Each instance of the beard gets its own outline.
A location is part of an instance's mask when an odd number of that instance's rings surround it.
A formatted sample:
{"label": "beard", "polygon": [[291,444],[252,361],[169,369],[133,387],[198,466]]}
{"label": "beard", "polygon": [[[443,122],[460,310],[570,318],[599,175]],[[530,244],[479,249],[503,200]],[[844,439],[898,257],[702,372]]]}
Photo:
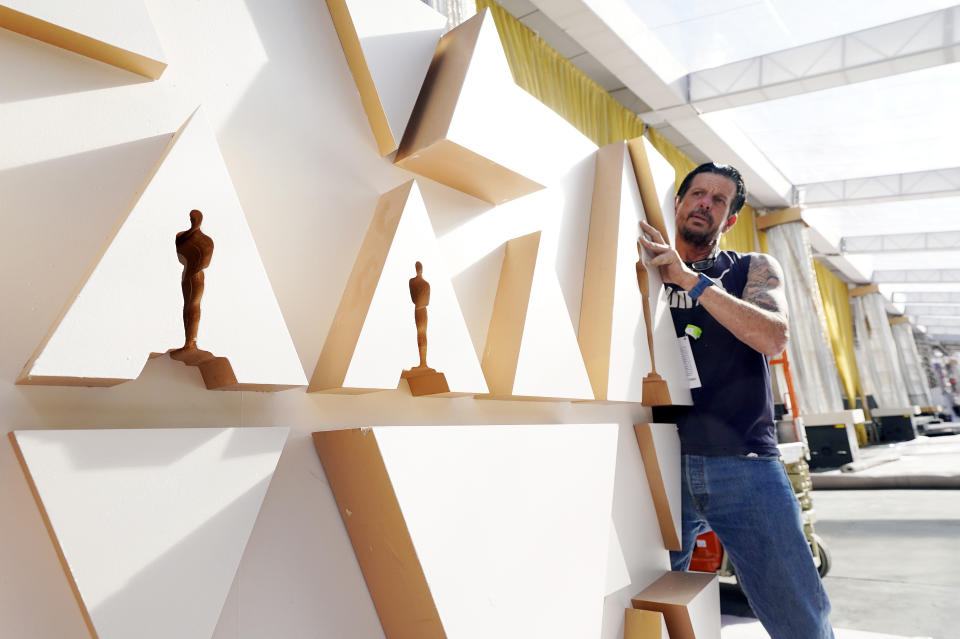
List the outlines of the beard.
{"label": "beard", "polygon": [[[685,224],[680,227],[679,232],[682,239],[690,245],[702,248],[710,247],[717,242],[719,235],[719,224],[717,227],[700,230],[693,229]],[[703,213],[699,214],[710,219],[710,215]],[[698,212],[694,211],[692,214]]]}

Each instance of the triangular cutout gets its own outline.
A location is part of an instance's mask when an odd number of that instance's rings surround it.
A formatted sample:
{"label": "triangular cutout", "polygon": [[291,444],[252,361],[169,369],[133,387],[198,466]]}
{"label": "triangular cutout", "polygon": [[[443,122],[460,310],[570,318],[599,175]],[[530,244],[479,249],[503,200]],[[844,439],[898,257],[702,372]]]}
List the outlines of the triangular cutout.
{"label": "triangular cutout", "polygon": [[[579,329],[579,341],[595,395],[598,400],[644,403],[648,405],[690,405],[692,400],[665,292],[658,270],[643,267],[643,273],[637,271],[639,221],[648,219],[626,142],[617,142],[598,150],[583,288]],[[658,204],[650,218],[666,229],[664,217]],[[648,294],[645,301],[638,279],[645,272]],[[655,185],[648,183],[648,199],[654,197]],[[653,337],[652,359],[648,335]],[[666,188],[673,188],[672,178]]]}
{"label": "triangular cutout", "polygon": [[192,209],[202,211],[201,231],[215,243],[209,265],[202,270],[199,323],[196,346],[214,358],[198,364],[207,387],[234,390],[279,390],[307,384],[304,373],[210,126],[200,110],[193,115],[173,137],[145,187],[91,273],[24,370],[18,384],[109,386],[138,377],[150,355],[162,354],[185,345],[184,293],[181,282],[185,268],[178,259],[177,236],[191,227]]}
{"label": "triangular cutout", "polygon": [[13,431],[9,435],[93,638],[102,639],[156,638],[207,639],[213,634],[288,433],[288,428],[191,428]]}
{"label": "triangular cutout", "polygon": [[499,282],[482,361],[482,366],[492,398],[587,400],[594,397],[556,274],[540,249],[541,233],[536,232],[507,242]]}
{"label": "triangular cutout", "polygon": [[326,0],[381,156],[385,156],[396,150],[412,111],[428,68],[447,22],[447,18],[419,0]]}
{"label": "triangular cutout", "polygon": [[15,32],[111,65],[154,79],[158,79],[168,65],[146,8],[141,0],[86,0],[82,2],[51,2],[47,0],[4,0],[0,5],[0,26]]}
{"label": "triangular cutout", "polygon": [[437,639],[445,637],[542,637],[578,639],[597,636],[602,625],[609,529],[615,475],[618,427],[614,424],[539,425],[393,426],[316,432],[314,441],[386,636]]}
{"label": "triangular cutout", "polygon": [[498,205],[541,189],[552,182],[564,168],[557,163],[555,131],[559,127],[571,127],[559,115],[515,84],[492,17],[487,9],[446,33],[441,40],[396,155],[397,165],[493,204]]}
{"label": "triangular cutout", "polygon": [[712,573],[686,572],[668,572],[632,598],[631,602],[634,608],[662,613],[667,627],[669,636],[679,638],[720,639],[720,604],[718,575]]}
{"label": "triangular cutout", "polygon": [[430,284],[429,303],[426,308],[426,359],[429,366],[445,376],[449,392],[436,394],[451,396],[486,392],[487,387],[451,281],[449,277],[419,189],[414,181],[410,180],[380,197],[312,377],[309,391],[344,392],[366,392],[398,388],[402,371],[417,366],[420,359],[415,308],[410,289],[410,280],[416,276],[416,263],[422,264],[422,277]]}

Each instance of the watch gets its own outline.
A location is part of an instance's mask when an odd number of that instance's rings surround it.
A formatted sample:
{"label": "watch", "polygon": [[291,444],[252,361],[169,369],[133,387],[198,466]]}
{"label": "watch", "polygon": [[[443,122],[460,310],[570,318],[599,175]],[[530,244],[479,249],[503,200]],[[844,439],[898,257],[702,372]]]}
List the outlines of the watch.
{"label": "watch", "polygon": [[698,281],[694,287],[688,292],[688,295],[691,300],[697,300],[706,288],[713,285],[715,283],[709,278],[700,272]]}

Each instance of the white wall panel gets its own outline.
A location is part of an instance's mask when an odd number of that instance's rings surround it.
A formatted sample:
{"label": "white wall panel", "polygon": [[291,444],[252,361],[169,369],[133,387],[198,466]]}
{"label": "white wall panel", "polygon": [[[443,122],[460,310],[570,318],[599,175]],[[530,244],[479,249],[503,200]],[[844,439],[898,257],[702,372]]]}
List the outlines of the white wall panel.
{"label": "white wall panel", "polygon": [[[147,6],[169,66],[157,81],[143,83],[130,73],[0,30],[0,223],[0,300],[0,412],[5,430],[134,427],[290,426],[291,432],[214,635],[215,639],[257,639],[270,635],[293,639],[370,639],[383,634],[308,434],[319,429],[388,424],[479,424],[616,423],[629,434],[632,423],[650,421],[650,410],[632,404],[524,402],[412,397],[398,390],[357,397],[302,393],[211,392],[183,374],[183,366],[166,358],[150,359],[138,379],[113,388],[15,387],[13,381],[99,255],[169,138],[199,103],[204,106],[303,369],[313,370],[379,196],[413,177],[380,156],[329,13],[323,2],[292,0],[281,5],[252,2],[151,0]],[[541,230],[543,251],[555,267],[570,318],[578,317],[593,168],[577,132],[563,143],[575,189],[561,182],[498,208],[425,179],[420,187],[478,356],[486,339],[505,240]],[[14,637],[84,639],[88,634],[9,445],[0,448],[0,535],[11,542],[0,546],[0,634]],[[606,598],[602,639],[622,636],[623,611],[629,598],[667,568],[636,444],[621,432],[612,517],[632,583]]]}

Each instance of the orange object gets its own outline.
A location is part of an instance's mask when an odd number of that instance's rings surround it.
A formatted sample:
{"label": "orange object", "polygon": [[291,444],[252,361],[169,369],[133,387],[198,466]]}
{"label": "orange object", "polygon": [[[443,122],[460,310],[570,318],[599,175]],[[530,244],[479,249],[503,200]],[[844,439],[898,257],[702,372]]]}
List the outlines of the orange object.
{"label": "orange object", "polygon": [[778,359],[771,359],[769,363],[772,365],[782,365],[787,387],[787,391],[790,402],[790,410],[793,416],[794,431],[796,437],[795,441],[805,441],[800,436],[797,426],[796,418],[800,415],[799,407],[791,373],[786,349],[784,350]]}
{"label": "orange object", "polygon": [[714,532],[710,531],[697,536],[696,543],[689,567],[691,571],[714,573],[721,567],[724,550],[717,536]]}

